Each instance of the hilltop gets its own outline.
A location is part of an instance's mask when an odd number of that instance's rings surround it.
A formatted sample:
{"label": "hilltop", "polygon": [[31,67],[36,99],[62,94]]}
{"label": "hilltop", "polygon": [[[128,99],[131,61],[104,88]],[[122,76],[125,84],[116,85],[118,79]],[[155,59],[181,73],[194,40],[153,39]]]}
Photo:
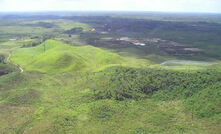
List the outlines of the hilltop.
{"label": "hilltop", "polygon": [[[13,56],[11,58],[12,61],[20,65],[28,71],[33,70],[42,72],[46,73],[46,72],[50,73],[55,72],[61,72],[76,71],[93,70],[98,69],[104,66],[119,65],[123,63],[123,59],[118,55],[101,49],[90,46],[82,46],[76,47],[70,46],[61,42],[53,40],[47,40],[47,41],[35,47],[27,48],[23,48],[15,52]],[[45,46],[45,51],[44,49]]]}

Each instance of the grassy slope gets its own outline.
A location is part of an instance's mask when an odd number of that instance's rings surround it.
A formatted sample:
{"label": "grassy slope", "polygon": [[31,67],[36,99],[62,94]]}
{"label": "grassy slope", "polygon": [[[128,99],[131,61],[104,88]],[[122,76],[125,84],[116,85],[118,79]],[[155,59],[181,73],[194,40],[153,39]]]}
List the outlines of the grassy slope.
{"label": "grassy slope", "polygon": [[[22,74],[14,74],[4,79],[4,84],[5,90],[1,92],[1,100],[5,102],[1,106],[3,110],[0,114],[1,116],[1,128],[2,132],[11,133],[52,133],[65,133],[88,134],[86,133],[96,134],[105,133],[110,134],[114,133],[125,134],[155,133],[166,134],[180,134],[185,133],[189,134],[200,133],[204,134],[211,133],[219,133],[219,126],[211,120],[207,121],[195,118],[192,121],[190,113],[186,112],[182,102],[178,100],[168,101],[155,101],[148,99],[138,101],[130,100],[121,101],[109,100],[95,100],[92,98],[93,92],[91,88],[93,84],[88,80],[95,77],[90,75],[86,78],[86,74],[72,74],[68,73],[64,74],[59,74],[52,76],[30,72]],[[8,89],[5,85],[11,86]],[[18,83],[14,85],[11,83]],[[15,129],[10,129],[11,127]]]}
{"label": "grassy slope", "polygon": [[98,69],[101,67],[108,66],[117,65],[121,64],[123,60],[119,55],[109,52],[93,47],[89,46],[75,47],[70,46],[57,41],[49,40],[45,42],[46,50],[44,53],[44,44],[42,44],[36,47],[32,48],[25,48],[21,49],[14,54],[11,59],[13,61],[19,64],[25,68],[27,70],[36,70],[42,72],[61,72],[74,71],[93,70]]}
{"label": "grassy slope", "polygon": [[[20,65],[24,68],[25,72],[21,74],[17,72],[0,77],[0,106],[2,110],[0,112],[0,129],[2,133],[22,133],[26,134],[41,133],[53,133],[99,134],[103,133],[108,134],[143,134],[147,133],[168,134],[180,134],[185,133],[189,134],[200,133],[204,134],[211,133],[218,134],[220,130],[220,123],[213,119],[204,120],[197,118],[191,119],[191,114],[185,107],[190,101],[183,103],[180,99],[174,100],[158,101],[150,99],[138,100],[130,100],[118,101],[111,99],[96,100],[94,97],[94,89],[98,88],[94,81],[99,76],[99,83],[106,83],[107,79],[95,72],[103,70],[105,72],[108,67],[113,66],[120,66],[141,68],[146,66],[150,63],[144,60],[128,57],[123,57],[113,53],[89,46],[73,47],[54,40],[48,40],[46,43],[46,52],[44,52],[43,44],[30,48],[22,48],[15,52],[10,60]],[[204,99],[210,88],[202,90],[200,94],[197,94],[191,98],[194,102],[198,98]],[[218,105],[220,100],[214,100],[214,95],[211,95],[209,101],[211,102],[216,101]],[[200,103],[199,108],[206,105]],[[215,87],[217,95],[219,88]],[[154,67],[160,67],[157,65]]]}

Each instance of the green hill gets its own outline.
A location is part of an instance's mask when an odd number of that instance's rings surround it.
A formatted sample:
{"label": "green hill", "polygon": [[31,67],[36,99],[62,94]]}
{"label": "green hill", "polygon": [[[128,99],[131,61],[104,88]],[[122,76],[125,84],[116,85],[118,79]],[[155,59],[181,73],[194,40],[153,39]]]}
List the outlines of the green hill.
{"label": "green hill", "polygon": [[24,48],[17,51],[11,58],[11,60],[17,64],[21,65],[24,69],[29,71],[32,70],[51,73],[56,72],[78,71],[90,70],[92,71],[100,68],[106,66],[119,65],[123,60],[119,55],[97,48],[91,46],[87,46],[75,47],[64,44],[58,41],[53,40],[49,40],[45,42],[45,51],[44,48],[44,43],[35,47],[28,48]]}

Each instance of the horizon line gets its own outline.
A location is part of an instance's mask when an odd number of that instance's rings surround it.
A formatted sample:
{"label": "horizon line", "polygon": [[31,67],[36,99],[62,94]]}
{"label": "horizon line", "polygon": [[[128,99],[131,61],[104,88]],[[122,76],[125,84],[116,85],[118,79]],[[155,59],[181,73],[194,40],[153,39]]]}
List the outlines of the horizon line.
{"label": "horizon line", "polygon": [[34,11],[33,9],[33,11],[29,10],[30,11],[26,10],[28,11],[23,10],[25,11],[0,11],[0,13],[44,13],[48,12],[46,13],[55,12],[80,12],[84,13],[85,11],[85,13],[94,12],[104,12],[108,13],[109,11],[109,13],[114,12],[135,12],[139,13],[143,12],[150,13],[175,13],[180,14],[184,13],[189,14],[221,14],[221,12],[202,12],[198,11],[200,12],[184,11],[145,11],[139,10],[141,11],[135,10],[38,10]]}

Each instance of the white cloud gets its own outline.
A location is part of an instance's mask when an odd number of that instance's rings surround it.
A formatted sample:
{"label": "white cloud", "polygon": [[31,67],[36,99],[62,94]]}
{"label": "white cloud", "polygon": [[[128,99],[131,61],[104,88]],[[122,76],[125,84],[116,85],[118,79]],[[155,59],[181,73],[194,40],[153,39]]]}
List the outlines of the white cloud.
{"label": "white cloud", "polygon": [[177,12],[175,11],[184,12],[221,12],[221,0],[0,0],[0,11],[34,11],[55,10],[74,10],[72,11],[81,10],[90,10],[108,10],[108,11],[112,10],[125,11],[123,10],[129,11],[127,10],[134,11],[172,11]]}

